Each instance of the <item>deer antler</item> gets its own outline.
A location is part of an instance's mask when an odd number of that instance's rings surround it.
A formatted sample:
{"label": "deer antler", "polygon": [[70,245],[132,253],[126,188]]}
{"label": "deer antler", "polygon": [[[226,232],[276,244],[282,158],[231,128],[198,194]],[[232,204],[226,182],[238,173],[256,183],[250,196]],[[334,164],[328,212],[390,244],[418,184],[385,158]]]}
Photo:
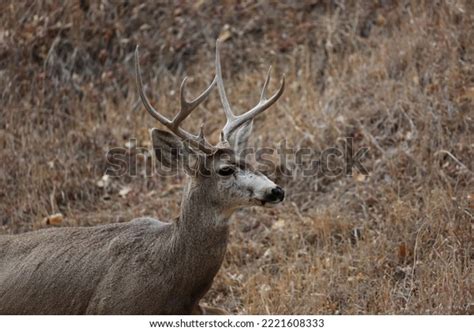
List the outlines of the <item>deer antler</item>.
{"label": "deer antler", "polygon": [[215,147],[208,143],[204,136],[201,128],[199,135],[194,135],[181,128],[180,125],[200,103],[206,99],[214,86],[216,82],[216,77],[212,82],[197,98],[191,101],[187,101],[185,97],[185,92],[187,77],[183,79],[180,89],[180,96],[181,108],[177,115],[171,120],[162,115],[152,106],[144,92],[144,91],[139,61],[138,44],[135,51],[135,67],[137,80],[137,84],[140,97],[147,111],[156,119],[176,135],[198,149],[207,154],[211,154],[215,151]]}
{"label": "deer antler", "polygon": [[279,90],[269,99],[265,99],[265,91],[270,80],[271,66],[269,69],[264,83],[259,101],[257,105],[242,115],[236,115],[232,112],[225,91],[222,76],[219,51],[220,43],[218,39],[216,45],[216,77],[219,94],[224,110],[227,121],[221,133],[221,139],[223,142],[227,142],[232,133],[237,129],[247,122],[252,120],[253,118],[267,109],[277,101],[284,91],[285,83],[285,77],[283,76]]}

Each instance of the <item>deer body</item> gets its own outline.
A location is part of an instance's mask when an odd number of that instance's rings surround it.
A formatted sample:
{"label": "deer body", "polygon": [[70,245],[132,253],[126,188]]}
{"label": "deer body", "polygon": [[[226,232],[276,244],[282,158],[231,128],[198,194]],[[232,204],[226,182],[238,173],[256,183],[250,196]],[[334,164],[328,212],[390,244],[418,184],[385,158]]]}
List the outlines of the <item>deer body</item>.
{"label": "deer body", "polygon": [[154,219],[137,219],[130,222],[91,227],[63,228],[41,230],[20,235],[0,236],[0,314],[189,314],[199,311],[198,302],[210,287],[224,257],[228,236],[228,217],[217,215],[209,202],[201,205],[198,211],[191,207],[193,200],[199,198],[202,192],[185,192],[183,199],[182,213],[176,222],[164,223]]}
{"label": "deer body", "polygon": [[[136,219],[130,222],[90,227],[60,228],[43,230],[17,235],[0,236],[0,314],[215,314],[224,312],[216,308],[206,308],[199,305],[199,301],[210,288],[224,258],[229,234],[228,221],[234,211],[242,207],[278,204],[284,197],[284,190],[237,156],[240,147],[244,146],[251,132],[253,118],[273,104],[283,91],[284,81],[277,93],[267,100],[263,96],[269,80],[268,74],[259,103],[247,113],[237,116],[232,113],[225,94],[221,73],[218,46],[216,52],[216,77],[210,85],[198,98],[190,102],[184,97],[185,79],[181,87],[181,110],[171,122],[153,108],[144,94],[137,56],[136,65],[139,94],[146,110],[172,132],[153,129],[151,135],[154,149],[160,162],[181,166],[184,160],[195,159],[191,165],[184,168],[188,177],[182,200],[180,216],[175,222],[165,223],[149,218]],[[193,135],[178,126],[208,95],[217,82],[227,121],[221,135],[221,142],[216,146],[209,144],[203,134]]]}

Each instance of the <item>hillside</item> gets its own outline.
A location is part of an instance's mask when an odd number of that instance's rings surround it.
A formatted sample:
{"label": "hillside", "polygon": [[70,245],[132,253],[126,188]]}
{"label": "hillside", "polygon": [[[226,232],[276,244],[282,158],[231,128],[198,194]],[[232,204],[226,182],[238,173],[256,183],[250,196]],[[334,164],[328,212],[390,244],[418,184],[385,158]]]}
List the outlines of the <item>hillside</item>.
{"label": "hillside", "polygon": [[[239,314],[473,314],[472,280],[474,193],[474,42],[474,1],[308,1],[304,2],[164,1],[17,1],[5,0],[0,5],[0,161],[0,233],[17,233],[50,226],[43,218],[56,213],[64,214],[63,226],[90,225],[125,221],[148,214],[166,221],[178,216],[183,174],[174,177],[146,176],[149,159],[137,148],[128,149],[126,155],[137,161],[135,175],[104,177],[107,167],[107,152],[114,147],[129,147],[133,138],[138,146],[149,147],[148,129],[158,125],[143,109],[136,91],[132,54],[139,43],[141,63],[148,94],[155,106],[170,116],[176,112],[179,100],[178,86],[185,75],[189,76],[189,92],[195,96],[214,76],[215,39],[223,39],[221,55],[227,94],[238,113],[255,105],[268,66],[273,65],[273,79],[268,89],[276,90],[279,76],[286,74],[287,87],[279,102],[256,120],[252,147],[278,149],[283,141],[292,150],[286,163],[275,152],[271,177],[288,191],[285,203],[277,208],[241,210],[234,215],[228,252],[223,266],[205,301]],[[361,162],[367,173],[353,167],[342,173],[327,171],[302,171],[331,147],[346,151],[350,139],[353,153],[367,148]],[[225,120],[216,90],[185,124],[194,133],[203,122],[209,139],[216,141]],[[308,152],[300,163],[293,154],[301,148]],[[345,158],[332,159],[330,169],[344,165]]]}

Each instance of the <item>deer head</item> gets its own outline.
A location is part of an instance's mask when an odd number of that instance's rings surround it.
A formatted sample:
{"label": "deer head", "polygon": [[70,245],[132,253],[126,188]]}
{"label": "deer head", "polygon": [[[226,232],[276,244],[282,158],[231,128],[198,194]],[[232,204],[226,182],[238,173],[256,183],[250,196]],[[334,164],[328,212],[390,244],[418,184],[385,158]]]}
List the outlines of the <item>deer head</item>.
{"label": "deer head", "polygon": [[[258,205],[270,205],[280,203],[284,198],[284,191],[263,174],[255,169],[252,165],[239,158],[239,153],[246,145],[252,131],[254,118],[275,103],[282,94],[284,89],[284,76],[278,91],[267,100],[265,94],[270,78],[269,70],[262,89],[260,100],[256,106],[241,115],[235,115],[232,111],[225,91],[222,74],[219,51],[220,44],[217,40],[215,65],[216,69],[216,76],[209,86],[195,100],[189,101],[185,98],[186,78],[182,82],[180,90],[181,109],[175,117],[171,120],[160,114],[150,103],[144,92],[138,57],[138,45],[136,51],[136,71],[138,88],[140,97],[147,111],[171,132],[164,131],[156,128],[151,130],[152,141],[156,156],[161,162],[165,162],[169,165],[184,164],[189,164],[188,160],[194,159],[193,165],[184,168],[191,181],[189,186],[191,190],[197,187],[205,187],[206,199],[211,202],[212,206],[227,214],[232,212],[237,208]],[[204,136],[202,126],[199,134],[195,135],[184,130],[180,125],[200,103],[206,99],[215,85],[217,85],[226,118],[226,123],[220,134],[220,142],[215,145],[210,144]]]}

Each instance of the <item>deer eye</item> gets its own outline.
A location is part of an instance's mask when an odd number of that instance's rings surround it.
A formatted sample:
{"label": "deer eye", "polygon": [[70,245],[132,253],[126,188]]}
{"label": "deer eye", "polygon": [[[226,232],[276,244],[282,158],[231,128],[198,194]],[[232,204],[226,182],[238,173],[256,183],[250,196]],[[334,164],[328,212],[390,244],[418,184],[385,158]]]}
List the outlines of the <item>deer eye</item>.
{"label": "deer eye", "polygon": [[229,176],[235,173],[235,169],[232,167],[227,166],[218,170],[218,174],[222,176]]}

